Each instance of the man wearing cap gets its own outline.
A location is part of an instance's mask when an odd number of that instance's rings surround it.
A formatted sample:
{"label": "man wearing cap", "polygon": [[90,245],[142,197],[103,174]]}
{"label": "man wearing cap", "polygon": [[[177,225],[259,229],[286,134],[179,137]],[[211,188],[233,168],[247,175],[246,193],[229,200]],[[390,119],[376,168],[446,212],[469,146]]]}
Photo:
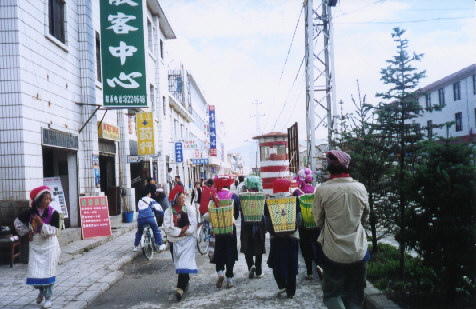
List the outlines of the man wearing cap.
{"label": "man wearing cap", "polygon": [[312,212],[317,224],[322,229],[318,241],[321,246],[324,272],[323,290],[324,302],[328,308],[362,308],[363,303],[364,291],[366,284],[366,261],[370,258],[365,231],[362,225],[369,217],[368,195],[364,185],[351,178],[349,174],[349,165],[351,157],[345,152],[334,150],[326,153],[327,161],[327,169],[331,178],[316,189]]}

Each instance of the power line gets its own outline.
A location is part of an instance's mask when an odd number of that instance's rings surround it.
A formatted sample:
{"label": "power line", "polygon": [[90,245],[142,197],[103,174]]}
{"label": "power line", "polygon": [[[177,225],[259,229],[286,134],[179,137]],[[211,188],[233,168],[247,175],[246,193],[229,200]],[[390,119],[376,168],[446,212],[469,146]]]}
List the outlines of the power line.
{"label": "power line", "polygon": [[336,22],[333,24],[400,24],[415,23],[431,21],[447,20],[451,20],[464,19],[474,18],[476,16],[463,16],[461,17],[441,17],[437,18],[425,19],[406,21],[395,21],[383,22],[385,21],[380,22],[376,21],[360,22]]}
{"label": "power line", "polygon": [[[303,7],[301,7],[301,10],[299,15],[298,18],[290,44],[285,60],[280,76],[273,98],[272,102],[274,102],[276,97],[277,89],[278,91],[281,82],[288,59],[291,51],[297,29],[300,22],[303,10]],[[265,118],[265,123],[264,127],[266,128],[267,122],[267,118]]]}
{"label": "power line", "polygon": [[282,108],[275,122],[271,131],[273,131],[275,128],[277,123],[281,116],[281,115],[285,108],[288,102],[288,99],[293,88],[301,70],[304,60],[305,57],[303,57],[297,73],[294,79],[290,89],[284,103]]}

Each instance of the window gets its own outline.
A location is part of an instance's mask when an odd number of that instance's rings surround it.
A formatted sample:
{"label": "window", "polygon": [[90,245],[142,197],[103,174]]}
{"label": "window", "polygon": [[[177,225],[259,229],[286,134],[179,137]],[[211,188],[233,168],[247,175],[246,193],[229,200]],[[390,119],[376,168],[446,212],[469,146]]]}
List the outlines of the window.
{"label": "window", "polygon": [[54,37],[65,44],[65,38],[64,15],[64,10],[65,2],[62,0],[49,0],[49,28],[49,33]]}
{"label": "window", "polygon": [[263,146],[260,148],[260,152],[261,160],[287,160],[286,145],[275,145],[271,147],[269,146]]}
{"label": "window", "polygon": [[101,50],[100,41],[100,37],[98,32],[96,32],[96,64],[97,76],[97,80],[100,82],[102,82],[101,60]]}
{"label": "window", "polygon": [[438,90],[439,102],[440,105],[444,105],[445,103],[444,92],[444,88],[441,88]]}
{"label": "window", "polygon": [[174,121],[174,136],[176,140],[177,138],[177,130],[178,122],[175,118]]}
{"label": "window", "polygon": [[166,116],[166,98],[164,95],[162,99],[163,103],[163,115]]}
{"label": "window", "polygon": [[473,92],[473,94],[476,94],[476,75],[472,75]]}
{"label": "window", "polygon": [[425,95],[425,100],[426,108],[431,108],[431,94],[429,93]]}
{"label": "window", "polygon": [[432,139],[432,128],[433,130],[432,126],[433,128],[432,120],[428,120],[427,123],[427,128],[428,138],[431,139]]}
{"label": "window", "polygon": [[456,130],[456,132],[459,132],[463,130],[462,117],[462,112],[459,112],[455,114]]}
{"label": "window", "polygon": [[460,83],[459,81],[453,84],[454,101],[459,100],[461,99],[460,90]]}
{"label": "window", "polygon": [[152,24],[149,19],[147,19],[147,23],[148,39],[148,45],[149,51],[153,52],[153,31]]}
{"label": "window", "polygon": [[164,57],[163,42],[161,39],[160,41],[160,55],[163,60]]}

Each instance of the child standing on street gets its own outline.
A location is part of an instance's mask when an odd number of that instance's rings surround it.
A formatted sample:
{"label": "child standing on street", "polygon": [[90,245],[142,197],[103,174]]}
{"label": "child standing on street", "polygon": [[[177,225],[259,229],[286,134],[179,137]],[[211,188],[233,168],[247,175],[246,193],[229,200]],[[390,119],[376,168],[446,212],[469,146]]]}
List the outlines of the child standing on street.
{"label": "child standing on street", "polygon": [[31,285],[40,291],[36,300],[37,304],[41,304],[45,300],[42,308],[50,308],[52,305],[53,286],[56,278],[56,269],[60,254],[60,248],[57,236],[57,232],[59,228],[59,213],[50,206],[51,200],[51,189],[45,185],[34,189],[30,192],[31,208],[27,211],[19,216],[14,222],[15,227],[20,237],[29,233],[29,260],[26,284]]}

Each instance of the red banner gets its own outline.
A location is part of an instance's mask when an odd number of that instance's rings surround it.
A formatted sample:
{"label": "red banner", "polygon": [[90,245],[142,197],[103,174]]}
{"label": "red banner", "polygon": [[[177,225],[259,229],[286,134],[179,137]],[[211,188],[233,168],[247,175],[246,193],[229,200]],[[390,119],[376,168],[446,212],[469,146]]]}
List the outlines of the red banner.
{"label": "red banner", "polygon": [[81,226],[82,231],[83,239],[86,239],[98,236],[111,236],[111,231],[107,198],[106,196],[89,196],[85,197],[79,197],[80,204]]}
{"label": "red banner", "polygon": [[215,148],[210,148],[210,156],[217,156],[217,149]]}

